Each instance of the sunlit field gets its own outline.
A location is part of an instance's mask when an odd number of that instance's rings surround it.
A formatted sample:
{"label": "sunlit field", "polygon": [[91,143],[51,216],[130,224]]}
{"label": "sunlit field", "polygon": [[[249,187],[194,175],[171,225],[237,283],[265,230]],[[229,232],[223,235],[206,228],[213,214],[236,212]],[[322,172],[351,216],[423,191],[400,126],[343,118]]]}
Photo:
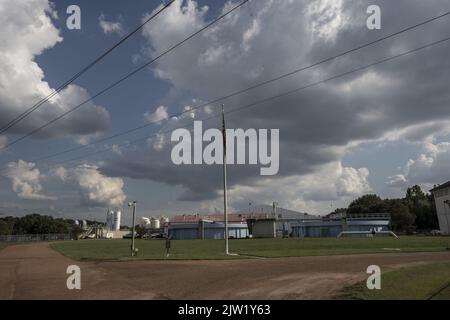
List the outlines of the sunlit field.
{"label": "sunlit field", "polygon": [[[373,253],[406,252],[420,252],[443,251],[450,245],[450,237],[424,237],[404,236],[399,239],[393,238],[302,238],[252,239],[230,240],[230,252],[239,254],[235,256],[224,256],[224,240],[175,240],[171,242],[170,256],[166,258],[165,240],[136,240],[136,246],[140,252],[133,259],[228,259],[262,257],[285,257],[354,254]],[[126,238],[119,240],[85,240],[58,242],[53,243],[52,247],[68,257],[79,260],[122,260],[131,259],[130,252],[131,240]]]}

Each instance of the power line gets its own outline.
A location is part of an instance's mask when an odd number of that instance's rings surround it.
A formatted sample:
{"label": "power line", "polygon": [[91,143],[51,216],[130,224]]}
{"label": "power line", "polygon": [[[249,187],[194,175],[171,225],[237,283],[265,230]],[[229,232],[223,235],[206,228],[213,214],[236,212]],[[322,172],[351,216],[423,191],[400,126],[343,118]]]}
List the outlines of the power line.
{"label": "power line", "polygon": [[[275,77],[253,85],[244,89],[242,89],[207,102],[203,103],[184,111],[169,116],[168,118],[177,117],[214,103],[219,102],[274,82],[312,68],[327,62],[329,62],[338,58],[357,51],[396,36],[403,33],[414,29],[449,15],[450,11],[405,28],[398,31],[379,38],[375,40],[340,53],[322,60],[316,62],[307,66],[300,67],[292,71]],[[164,119],[155,121],[119,132],[110,136],[99,139],[88,144],[71,148],[33,160],[31,161],[37,161],[46,160],[58,156],[83,149],[90,146],[116,138],[145,128],[162,122]]]}
{"label": "power line", "polygon": [[430,43],[408,51],[392,56],[378,61],[352,70],[312,83],[289,91],[273,96],[269,97],[247,105],[234,109],[227,113],[239,111],[276,99],[296,93],[304,90],[336,79],[341,78],[346,76],[381,64],[387,62],[403,57],[422,50],[436,45],[441,44],[450,40],[450,37],[449,37]]}
{"label": "power line", "polygon": [[0,150],[9,148],[17,143],[34,134],[49,126],[62,118],[75,111],[89,102],[131,77],[137,73],[150,65],[162,57],[185,43],[217,22],[224,18],[230,14],[234,11],[242,6],[250,0],[244,0],[239,4],[234,7],[230,10],[223,14],[182,41],[174,45],[165,51],[160,54],[155,58],[134,70],[130,73],[106,87],[93,96],[84,101],[80,104],[65,112],[43,125],[33,130],[13,141],[0,148]]}
{"label": "power line", "polygon": [[104,58],[110,53],[118,47],[129,38],[145,26],[149,22],[170,6],[175,0],[172,0],[152,15],[136,28],[110,48],[94,60],[73,76],[68,80],[62,84],[55,90],[51,93],[26,110],[2,127],[0,129],[0,134],[2,134],[25,118],[40,107],[46,102],[47,102],[79,77],[90,69]]}
{"label": "power line", "polygon": [[[311,83],[307,85],[272,96],[268,97],[246,105],[238,107],[226,112],[226,114],[229,114],[237,112],[283,97],[297,93],[312,87],[314,87],[327,82],[344,77],[349,75],[396,59],[412,54],[430,47],[441,44],[450,40],[450,36],[446,38],[442,39],[392,56],[346,72],[324,79]],[[120,147],[134,144],[139,142],[161,134],[169,133],[173,130],[166,130],[166,131],[154,133],[134,140],[113,146],[108,147],[108,148],[74,158],[61,162],[56,163],[61,164],[76,161],[82,159],[112,150],[115,146]],[[216,117],[221,116],[221,111],[215,115],[201,120],[206,121]],[[6,169],[0,167],[0,171]],[[178,127],[181,128],[188,128],[186,127]]]}

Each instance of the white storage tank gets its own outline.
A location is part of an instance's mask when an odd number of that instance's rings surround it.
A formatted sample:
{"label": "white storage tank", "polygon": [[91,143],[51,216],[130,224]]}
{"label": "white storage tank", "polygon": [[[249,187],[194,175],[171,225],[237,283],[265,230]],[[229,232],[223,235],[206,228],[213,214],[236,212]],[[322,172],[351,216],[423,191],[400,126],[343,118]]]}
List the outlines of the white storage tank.
{"label": "white storage tank", "polygon": [[113,229],[114,231],[118,231],[120,230],[121,220],[121,212],[120,210],[116,210],[114,213],[114,220]]}
{"label": "white storage tank", "polygon": [[169,218],[165,217],[161,217],[160,220],[160,226],[164,226],[169,223]]}
{"label": "white storage tank", "polygon": [[150,219],[146,217],[142,217],[141,220],[140,226],[144,228],[149,228],[151,227],[151,223]]}
{"label": "white storage tank", "polygon": [[151,228],[154,229],[159,229],[160,227],[160,220],[156,218],[152,217],[151,222]]}
{"label": "white storage tank", "polygon": [[109,230],[113,230],[114,226],[114,218],[115,212],[112,210],[108,210],[107,215],[106,224],[106,228]]}

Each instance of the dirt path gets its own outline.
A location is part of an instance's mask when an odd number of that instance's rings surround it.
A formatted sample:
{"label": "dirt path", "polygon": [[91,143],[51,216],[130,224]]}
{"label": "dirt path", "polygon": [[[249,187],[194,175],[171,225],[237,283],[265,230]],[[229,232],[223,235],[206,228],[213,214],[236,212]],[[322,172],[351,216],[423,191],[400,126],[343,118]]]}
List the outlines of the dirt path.
{"label": "dirt path", "polygon": [[[52,250],[47,243],[10,246],[0,251],[0,299],[321,299],[332,298],[345,286],[364,280],[368,276],[364,273],[368,265],[375,264],[379,265],[383,272],[401,267],[425,263],[450,262],[450,252],[428,253],[395,253],[340,256],[257,259],[217,261],[146,261],[124,262],[81,262],[71,260]],[[66,289],[66,267],[73,264],[80,266],[82,275],[82,289],[78,291]]]}

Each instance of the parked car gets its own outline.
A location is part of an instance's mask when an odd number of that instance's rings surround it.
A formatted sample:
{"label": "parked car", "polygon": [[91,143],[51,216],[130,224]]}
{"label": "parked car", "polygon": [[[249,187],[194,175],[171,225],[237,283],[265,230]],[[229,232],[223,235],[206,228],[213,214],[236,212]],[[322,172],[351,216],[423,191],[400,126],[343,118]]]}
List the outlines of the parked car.
{"label": "parked car", "polygon": [[152,238],[165,238],[165,237],[164,233],[151,233],[150,236]]}
{"label": "parked car", "polygon": [[[123,236],[124,239],[128,239],[132,238],[133,233],[131,232]],[[138,237],[136,231],[135,234],[135,238],[136,238]]]}
{"label": "parked car", "polygon": [[439,230],[433,230],[429,233],[431,233],[431,235],[436,236],[440,236],[441,235],[441,231]]}

